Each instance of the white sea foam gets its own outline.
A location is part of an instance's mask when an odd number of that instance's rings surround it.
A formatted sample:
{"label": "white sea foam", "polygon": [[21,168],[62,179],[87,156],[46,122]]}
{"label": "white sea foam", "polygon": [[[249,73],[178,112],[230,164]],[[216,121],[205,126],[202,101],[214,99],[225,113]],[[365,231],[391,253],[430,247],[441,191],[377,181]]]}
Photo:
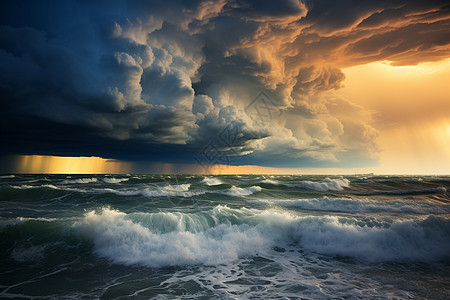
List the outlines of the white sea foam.
{"label": "white sea foam", "polygon": [[158,186],[153,189],[148,188],[141,191],[141,194],[148,197],[172,196],[190,197],[194,195],[198,195],[203,193],[205,192],[199,191],[193,191],[189,190],[191,185],[192,184],[178,184],[180,185],[176,185]]}
{"label": "white sea foam", "polygon": [[104,177],[106,178],[102,178],[102,181],[106,183],[117,183],[124,182],[129,180],[129,178],[120,178],[108,177]]}
{"label": "white sea foam", "polygon": [[[225,224],[221,224],[200,232],[193,232],[177,228],[172,231],[160,233],[133,221],[124,213],[109,209],[104,209],[98,214],[91,212],[87,213],[82,223],[78,225],[83,235],[92,240],[95,246],[95,252],[99,255],[110,259],[115,262],[127,265],[140,264],[155,267],[171,265],[191,265],[195,264],[216,265],[232,261],[244,256],[255,255],[266,245],[267,241],[258,234],[256,228],[249,228],[243,229]],[[173,218],[177,220],[176,216],[168,214],[159,218],[163,227],[166,222],[170,223]]]}
{"label": "white sea foam", "polygon": [[343,188],[349,187],[350,183],[348,179],[343,178],[335,179],[326,178],[320,181],[306,181],[308,180],[292,183],[286,183],[282,182],[272,179],[266,179],[261,182],[264,183],[278,185],[282,185],[290,187],[309,189],[322,192],[327,191],[341,191],[345,189]]}
{"label": "white sea foam", "polygon": [[309,189],[322,192],[325,191],[341,191],[345,189],[343,188],[349,187],[350,181],[347,179],[343,178],[339,179],[335,179],[325,178],[319,182],[311,181],[303,181],[296,183],[289,183],[283,184],[289,187],[295,187]]}
{"label": "white sea foam", "polygon": [[41,188],[43,187],[62,190],[67,191],[72,191],[82,193],[90,193],[94,194],[111,193],[122,196],[132,196],[159,197],[170,196],[189,197],[206,193],[206,191],[196,190],[190,190],[190,184],[170,185],[162,185],[143,186],[131,188],[124,188],[120,189],[114,188],[78,188],[63,186],[44,185],[36,186],[29,186],[25,185],[19,186],[11,186],[12,188],[23,189]]}
{"label": "white sea foam", "polygon": [[162,197],[167,196],[190,197],[206,193],[206,191],[194,190],[190,190],[190,184],[181,184],[179,185],[156,185],[154,186],[135,189],[119,189],[103,188],[93,189],[94,192],[99,193],[113,193],[117,195],[126,196],[137,196],[139,195],[147,197]]}
{"label": "white sea foam", "polygon": [[39,186],[41,187],[55,189],[60,189],[60,188],[51,184],[46,184]]}
{"label": "white sea foam", "polygon": [[191,184],[185,183],[186,184],[172,185],[154,185],[147,187],[118,189],[108,188],[95,188],[90,190],[72,189],[79,192],[96,193],[111,193],[122,196],[132,196],[159,197],[170,196],[179,197],[190,197],[210,193],[220,193],[226,195],[239,197],[240,196],[247,196],[262,190],[260,186],[254,186],[242,188],[234,186],[224,190],[214,191],[210,191],[198,189],[190,189]]}
{"label": "white sea foam", "polygon": [[[63,220],[65,219],[55,218],[37,217],[34,218],[30,217],[19,217],[15,219],[20,222],[34,221],[47,222],[53,222]],[[68,220],[68,217],[67,219],[64,220]]]}
{"label": "white sea foam", "polygon": [[270,210],[260,211],[248,209],[232,209],[225,206],[218,206],[210,211],[186,214],[180,213],[127,214],[107,208],[97,212],[93,211],[87,213],[82,221],[75,225],[82,235],[93,242],[95,253],[114,262],[127,265],[138,264],[155,267],[174,265],[178,266],[195,264],[214,265],[232,262],[239,258],[272,253],[275,246],[288,247],[293,244],[297,244],[298,248],[327,255],[347,256],[367,261],[430,261],[450,258],[450,219],[430,216],[426,219],[396,221],[377,219],[365,220],[347,217],[321,216],[299,216],[283,211]]}
{"label": "white sea foam", "polygon": [[423,221],[399,221],[379,227],[368,226],[364,223],[359,225],[357,220],[334,217],[319,218],[309,217],[300,221],[301,225],[301,244],[306,248],[323,254],[349,256],[371,261],[423,260],[421,261],[436,260],[450,257],[450,238],[448,234],[450,227],[450,220],[434,217],[430,217]]}
{"label": "white sea foam", "polygon": [[384,200],[386,201],[351,198],[334,198],[325,197],[321,198],[288,200],[253,200],[250,202],[271,206],[296,207],[307,210],[325,211],[332,212],[346,212],[350,213],[361,212],[389,212],[412,213],[419,214],[442,213],[450,213],[450,205],[446,204],[428,201],[416,201],[394,200]]}
{"label": "white sea foam", "polygon": [[12,188],[17,189],[30,189],[35,188],[38,186],[24,185],[18,185],[20,186],[11,185]]}
{"label": "white sea foam", "polygon": [[247,196],[255,193],[262,190],[262,188],[258,186],[254,186],[243,188],[232,186],[232,187],[226,190],[220,192],[223,194],[231,196],[237,196],[235,197],[242,196]]}
{"label": "white sea foam", "polygon": [[11,185],[12,188],[19,189],[32,189],[43,188],[60,189],[60,188],[50,184],[45,184],[43,185],[21,185],[17,186]]}
{"label": "white sea foam", "polygon": [[223,183],[218,179],[213,177],[212,177],[206,177],[200,182],[203,184],[210,186],[219,185]]}
{"label": "white sea foam", "polygon": [[98,181],[97,178],[77,178],[79,179],[67,180],[62,181],[62,184],[84,184],[96,182]]}
{"label": "white sea foam", "polygon": [[263,183],[276,185],[280,185],[280,182],[276,180],[272,179],[268,178],[270,179],[265,179],[261,182]]}
{"label": "white sea foam", "polygon": [[15,175],[2,175],[4,176],[0,176],[0,179],[15,178]]}

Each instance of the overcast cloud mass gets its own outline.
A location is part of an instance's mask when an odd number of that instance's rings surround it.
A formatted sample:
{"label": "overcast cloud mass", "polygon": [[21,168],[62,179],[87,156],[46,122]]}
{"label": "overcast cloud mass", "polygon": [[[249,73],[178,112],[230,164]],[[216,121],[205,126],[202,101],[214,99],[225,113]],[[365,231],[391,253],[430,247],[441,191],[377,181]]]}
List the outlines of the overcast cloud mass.
{"label": "overcast cloud mass", "polygon": [[[82,155],[121,159],[192,163],[206,145],[222,136],[227,127],[238,135],[229,144],[220,141],[214,145],[228,155],[231,163],[273,166],[364,166],[376,164],[379,150],[375,141],[378,132],[371,126],[371,112],[333,93],[343,85],[345,78],[341,68],[384,60],[391,61],[393,65],[412,65],[424,62],[441,60],[450,56],[450,5],[445,1],[295,1],[87,1],[12,1],[2,5],[0,23],[0,127],[2,143],[0,154]],[[267,95],[271,114],[268,118],[252,115],[254,99],[262,95]]]}

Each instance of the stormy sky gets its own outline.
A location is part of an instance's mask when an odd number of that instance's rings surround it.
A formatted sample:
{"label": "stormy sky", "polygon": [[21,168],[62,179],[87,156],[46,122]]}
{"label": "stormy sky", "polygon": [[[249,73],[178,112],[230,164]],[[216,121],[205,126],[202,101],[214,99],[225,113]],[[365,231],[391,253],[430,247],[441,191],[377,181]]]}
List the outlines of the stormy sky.
{"label": "stormy sky", "polygon": [[96,156],[127,161],[167,162],[176,164],[205,163],[244,164],[277,167],[357,167],[378,165],[382,149],[378,141],[381,129],[377,125],[380,111],[340,92],[346,84],[345,69],[381,61],[392,67],[413,66],[424,63],[444,61],[450,57],[450,5],[445,1],[319,1],[243,1],[235,0],[201,1],[17,1],[1,4],[0,17],[0,128],[2,143],[0,155]]}

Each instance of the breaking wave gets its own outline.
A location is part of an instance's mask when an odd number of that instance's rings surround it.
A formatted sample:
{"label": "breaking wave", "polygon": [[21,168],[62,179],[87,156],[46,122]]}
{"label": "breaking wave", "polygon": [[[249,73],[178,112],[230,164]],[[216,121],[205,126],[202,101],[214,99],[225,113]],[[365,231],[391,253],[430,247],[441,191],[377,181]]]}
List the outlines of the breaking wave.
{"label": "breaking wave", "polygon": [[244,208],[233,209],[220,205],[209,211],[194,213],[173,213],[169,212],[151,213],[134,213],[128,214],[108,208],[86,213],[83,219],[74,225],[82,236],[93,243],[95,253],[116,263],[128,265],[138,264],[152,267],[194,265],[215,265],[232,262],[239,258],[266,254],[273,251],[274,247],[291,247],[296,244],[296,248],[333,256],[346,256],[366,261],[428,261],[450,259],[450,220],[433,216],[423,220],[387,221],[373,219],[364,220],[347,217],[323,216],[299,216],[273,210],[258,211]]}
{"label": "breaking wave", "polygon": [[190,197],[196,195],[200,195],[206,193],[205,191],[195,190],[190,190],[191,184],[182,184],[176,185],[155,186],[138,189],[113,189],[109,188],[101,189],[95,189],[96,192],[106,192],[113,193],[117,195],[126,196],[137,196],[139,195],[147,197],[162,197],[167,196]]}
{"label": "breaking wave", "polygon": [[276,180],[270,179],[266,179],[261,182],[276,185],[283,185],[288,187],[301,188],[313,190],[321,192],[328,191],[341,191],[345,188],[350,186],[350,180],[343,178],[335,179],[326,178],[320,181],[307,181],[307,180],[294,183],[286,183],[280,182]]}
{"label": "breaking wave", "polygon": [[255,193],[262,190],[262,188],[258,186],[253,186],[244,188],[233,186],[227,190],[221,191],[222,194],[230,196],[234,196],[238,197],[243,196],[247,196]]}
{"label": "breaking wave", "polygon": [[210,186],[213,185],[218,185],[222,184],[222,180],[221,182],[219,179],[212,177],[206,177],[199,183]]}
{"label": "breaking wave", "polygon": [[99,180],[96,178],[78,178],[80,179],[65,180],[60,183],[64,184],[84,184],[97,182]]}
{"label": "breaking wave", "polygon": [[124,182],[129,180],[129,178],[120,178],[108,177],[104,177],[106,178],[102,178],[102,181],[106,183],[117,183]]}
{"label": "breaking wave", "polygon": [[210,186],[219,185],[223,183],[218,179],[213,177],[205,177],[200,183],[204,184],[208,186]]}
{"label": "breaking wave", "polygon": [[16,189],[28,189],[45,188],[56,189],[60,189],[60,188],[54,185],[50,184],[45,184],[43,185],[17,185],[19,186],[12,185],[9,187]]}

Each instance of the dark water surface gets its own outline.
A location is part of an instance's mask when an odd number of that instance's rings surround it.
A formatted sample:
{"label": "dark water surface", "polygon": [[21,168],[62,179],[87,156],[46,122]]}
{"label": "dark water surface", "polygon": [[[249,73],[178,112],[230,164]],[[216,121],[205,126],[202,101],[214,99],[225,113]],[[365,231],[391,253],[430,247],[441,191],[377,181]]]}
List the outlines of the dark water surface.
{"label": "dark water surface", "polygon": [[273,298],[287,299],[348,298],[355,299],[382,298],[450,299],[450,177],[424,176],[277,176],[124,175],[2,175],[0,179],[0,298],[45,298],[102,299],[141,298],[174,299],[183,298],[224,299]]}

